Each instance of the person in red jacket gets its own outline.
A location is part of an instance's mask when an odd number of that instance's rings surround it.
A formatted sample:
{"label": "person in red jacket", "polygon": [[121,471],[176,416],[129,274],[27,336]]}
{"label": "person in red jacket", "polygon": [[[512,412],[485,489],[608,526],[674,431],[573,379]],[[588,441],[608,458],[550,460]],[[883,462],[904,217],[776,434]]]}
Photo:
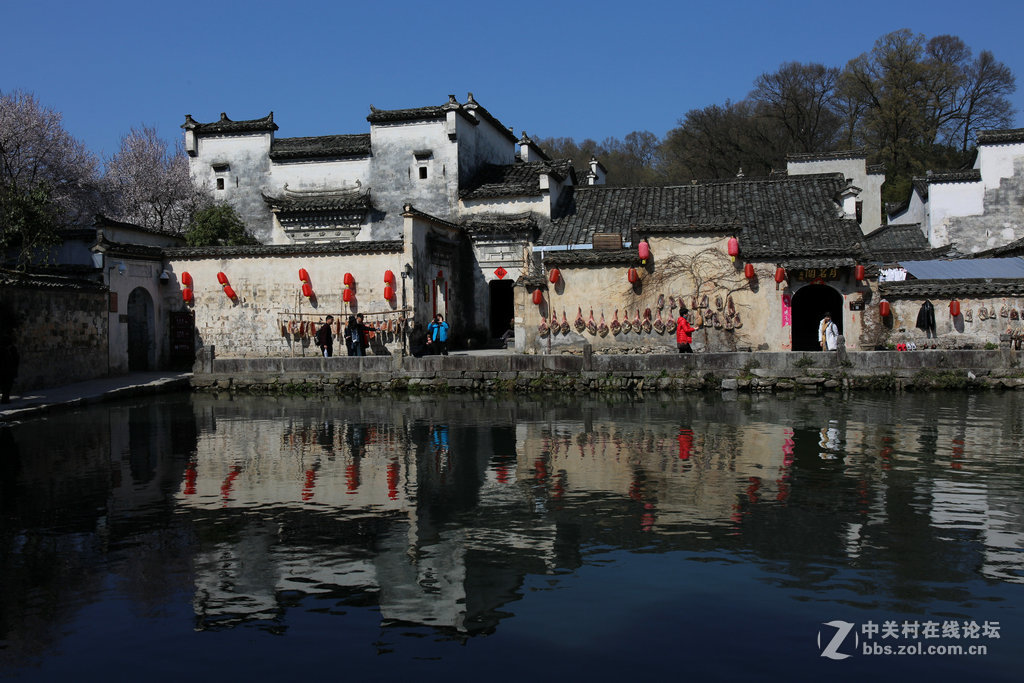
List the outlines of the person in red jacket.
{"label": "person in red jacket", "polygon": [[692,338],[691,334],[700,327],[692,327],[685,317],[689,310],[684,307],[681,307],[676,329],[677,343],[679,353],[693,353],[691,346]]}

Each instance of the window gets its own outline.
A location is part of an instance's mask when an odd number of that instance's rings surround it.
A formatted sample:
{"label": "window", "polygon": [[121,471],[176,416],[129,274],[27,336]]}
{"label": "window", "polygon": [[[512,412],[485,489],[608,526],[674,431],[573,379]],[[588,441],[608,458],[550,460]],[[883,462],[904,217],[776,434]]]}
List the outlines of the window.
{"label": "window", "polygon": [[217,178],[216,183],[217,181],[217,190],[223,190],[225,189],[225,185],[224,178]]}
{"label": "window", "polygon": [[422,179],[426,179],[428,174],[426,166],[422,166],[420,167],[419,168],[419,178]]}

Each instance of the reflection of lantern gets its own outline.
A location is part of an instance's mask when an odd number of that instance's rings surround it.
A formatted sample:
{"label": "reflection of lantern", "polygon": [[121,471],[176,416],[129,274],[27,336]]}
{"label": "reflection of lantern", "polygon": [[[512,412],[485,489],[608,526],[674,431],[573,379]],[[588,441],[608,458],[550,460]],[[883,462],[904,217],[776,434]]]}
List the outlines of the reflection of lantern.
{"label": "reflection of lantern", "polygon": [[557,268],[553,268],[549,273],[549,282],[555,284],[559,281],[560,277],[560,270]]}
{"label": "reflection of lantern", "polygon": [[776,283],[780,284],[784,281],[786,277],[786,273],[784,268],[780,266],[776,269],[774,278]]}
{"label": "reflection of lantern", "polygon": [[311,285],[308,282],[304,282],[302,286],[302,295],[308,298],[312,298],[313,292]]}
{"label": "reflection of lantern", "polygon": [[883,298],[879,303],[879,312],[882,318],[888,318],[891,312],[890,305],[888,301]]}
{"label": "reflection of lantern", "polygon": [[543,296],[542,292],[539,288],[535,289],[532,295],[532,300],[535,305],[540,305],[543,301]]}
{"label": "reflection of lantern", "polygon": [[865,268],[861,265],[856,265],[854,271],[854,276],[855,280],[859,281],[863,281],[865,278]]}
{"label": "reflection of lantern", "polygon": [[646,260],[650,257],[650,248],[648,242],[643,240],[638,243],[638,255],[641,261],[641,264],[646,264]]}
{"label": "reflection of lantern", "polygon": [[735,237],[731,237],[728,241],[727,246],[728,254],[733,262],[739,254],[739,246],[738,241]]}
{"label": "reflection of lantern", "polygon": [[629,268],[627,272],[627,277],[628,281],[632,284],[637,282],[639,278],[636,268]]}
{"label": "reflection of lantern", "polygon": [[958,300],[954,300],[949,303],[950,314],[952,317],[956,317],[960,315],[960,303]]}
{"label": "reflection of lantern", "polygon": [[183,272],[181,276],[181,284],[185,287],[192,288],[193,281],[192,276],[187,272]]}
{"label": "reflection of lantern", "polygon": [[755,271],[754,266],[750,263],[746,263],[744,267],[744,274],[747,279],[753,279],[755,276]]}

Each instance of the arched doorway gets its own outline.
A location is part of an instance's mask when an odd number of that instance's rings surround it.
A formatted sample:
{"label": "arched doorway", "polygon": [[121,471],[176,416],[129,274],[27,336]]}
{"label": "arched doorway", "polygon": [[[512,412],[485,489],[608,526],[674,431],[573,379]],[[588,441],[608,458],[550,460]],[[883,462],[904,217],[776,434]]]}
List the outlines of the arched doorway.
{"label": "arched doorway", "polygon": [[839,334],[843,334],[843,299],[840,293],[828,285],[810,284],[802,287],[795,292],[793,297],[792,324],[792,350],[797,351],[817,351],[821,350],[818,338],[818,328],[824,312],[828,311],[839,330]]}
{"label": "arched doorway", "polygon": [[501,337],[509,328],[514,315],[514,283],[506,280],[493,280],[488,283],[489,293],[489,307],[490,311],[489,324],[489,334],[492,339]]}
{"label": "arched doorway", "polygon": [[127,309],[127,327],[128,367],[129,371],[143,371],[153,369],[153,352],[155,348],[154,337],[154,309],[151,295],[143,288],[139,287],[132,291],[128,298]]}

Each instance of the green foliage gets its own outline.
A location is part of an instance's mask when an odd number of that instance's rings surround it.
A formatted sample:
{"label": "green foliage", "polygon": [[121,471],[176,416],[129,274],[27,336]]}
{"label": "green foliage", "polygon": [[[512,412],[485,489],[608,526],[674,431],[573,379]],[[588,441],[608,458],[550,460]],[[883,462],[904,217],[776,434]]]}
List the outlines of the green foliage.
{"label": "green foliage", "polygon": [[798,368],[806,368],[814,366],[814,358],[809,355],[805,355],[794,361],[793,365]]}
{"label": "green foliage", "polygon": [[23,271],[33,261],[47,261],[50,249],[60,244],[59,228],[62,213],[52,199],[46,185],[38,185],[26,190],[18,189],[11,185],[0,186],[0,253],[4,261]]}
{"label": "green foliage", "polygon": [[218,204],[200,210],[196,212],[185,234],[186,243],[192,246],[233,246],[256,245],[261,244],[247,229],[233,208],[226,204]]}

